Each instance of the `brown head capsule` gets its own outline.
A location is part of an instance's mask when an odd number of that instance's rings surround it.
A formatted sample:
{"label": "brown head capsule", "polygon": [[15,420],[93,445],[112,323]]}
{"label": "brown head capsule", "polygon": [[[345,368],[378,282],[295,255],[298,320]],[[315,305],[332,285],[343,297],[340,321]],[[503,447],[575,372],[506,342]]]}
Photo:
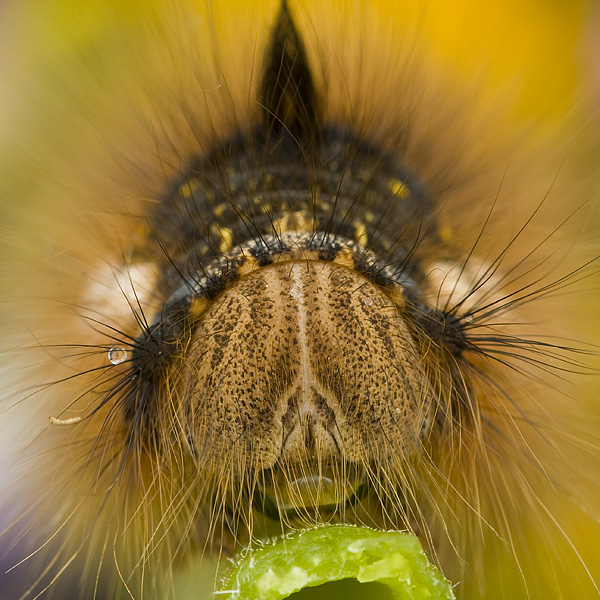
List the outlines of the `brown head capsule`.
{"label": "brown head capsule", "polygon": [[[187,387],[182,392],[184,410],[197,453],[221,467],[223,460],[243,469],[237,478],[253,477],[253,484],[282,511],[308,500],[297,490],[303,480],[317,487],[310,504],[318,506],[344,503],[366,479],[366,465],[392,454],[406,460],[417,450],[432,410],[432,389],[422,369],[423,358],[402,310],[389,295],[351,267],[306,256],[303,260],[280,260],[244,275],[221,294],[200,319],[180,366]],[[338,481],[344,468],[363,472],[354,482]]]}

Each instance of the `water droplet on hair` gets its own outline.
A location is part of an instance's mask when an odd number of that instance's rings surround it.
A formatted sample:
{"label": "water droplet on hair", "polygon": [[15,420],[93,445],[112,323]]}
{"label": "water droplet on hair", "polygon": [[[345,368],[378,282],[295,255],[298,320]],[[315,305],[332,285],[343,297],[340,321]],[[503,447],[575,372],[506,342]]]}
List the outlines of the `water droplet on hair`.
{"label": "water droplet on hair", "polygon": [[371,306],[373,303],[373,299],[369,297],[365,297],[364,299],[363,297],[363,304],[367,306]]}
{"label": "water droplet on hair", "polygon": [[123,363],[128,357],[128,353],[126,349],[118,347],[114,347],[109,350],[108,355],[109,360],[113,365],[117,365]]}

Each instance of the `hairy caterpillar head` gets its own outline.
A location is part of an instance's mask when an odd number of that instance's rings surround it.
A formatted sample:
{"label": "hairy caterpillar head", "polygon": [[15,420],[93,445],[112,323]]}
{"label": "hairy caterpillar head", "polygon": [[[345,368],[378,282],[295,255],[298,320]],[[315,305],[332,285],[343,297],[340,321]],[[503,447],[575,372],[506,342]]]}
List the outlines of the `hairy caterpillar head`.
{"label": "hairy caterpillar head", "polygon": [[[151,221],[150,241],[166,252],[158,284],[166,298],[162,309],[133,346],[130,370],[135,378],[123,404],[134,439],[158,456],[182,447],[207,496],[201,501],[243,515],[252,528],[251,506],[280,521],[318,522],[324,518],[350,520],[357,504],[368,516],[353,519],[405,528],[413,526],[405,513],[403,490],[430,434],[439,435],[458,404],[467,402],[463,383],[453,374],[451,361],[459,361],[465,345],[460,317],[435,308],[422,261],[428,245],[440,242],[430,202],[413,177],[381,152],[341,128],[321,128],[310,75],[300,40],[284,5],[277,22],[263,80],[264,126],[202,158],[174,184]],[[371,491],[384,502],[377,510],[359,506]],[[384,517],[386,503],[397,504],[395,517]]]}

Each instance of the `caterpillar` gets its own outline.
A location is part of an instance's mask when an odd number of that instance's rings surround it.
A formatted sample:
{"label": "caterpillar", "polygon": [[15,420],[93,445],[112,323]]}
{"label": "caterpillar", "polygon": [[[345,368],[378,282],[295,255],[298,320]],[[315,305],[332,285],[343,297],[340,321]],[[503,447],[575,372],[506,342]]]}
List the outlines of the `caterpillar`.
{"label": "caterpillar", "polygon": [[5,598],[210,598],[227,559],[254,544],[297,528],[339,522],[414,532],[461,598],[591,598],[599,596],[598,525],[597,286],[594,142],[575,118],[549,129],[544,117],[526,124],[512,86],[490,87],[483,70],[453,69],[432,46],[425,8],[384,2],[263,2],[255,4],[180,1],[117,8],[98,2],[98,29],[74,43],[60,65],[49,63],[19,88],[31,119],[3,158],[3,361],[0,592]]}

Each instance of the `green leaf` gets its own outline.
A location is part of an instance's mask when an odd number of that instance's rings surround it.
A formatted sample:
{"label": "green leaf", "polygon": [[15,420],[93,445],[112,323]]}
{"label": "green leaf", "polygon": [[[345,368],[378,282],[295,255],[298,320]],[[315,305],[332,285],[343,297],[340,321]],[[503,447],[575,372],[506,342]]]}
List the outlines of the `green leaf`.
{"label": "green leaf", "polygon": [[366,528],[342,525],[314,528],[294,533],[268,545],[250,551],[242,557],[229,574],[216,597],[228,600],[281,600],[302,589],[345,579],[354,579],[361,583],[377,582],[388,587],[393,597],[402,600],[451,600],[455,598],[450,585],[428,561],[417,538],[407,533],[377,531]]}

